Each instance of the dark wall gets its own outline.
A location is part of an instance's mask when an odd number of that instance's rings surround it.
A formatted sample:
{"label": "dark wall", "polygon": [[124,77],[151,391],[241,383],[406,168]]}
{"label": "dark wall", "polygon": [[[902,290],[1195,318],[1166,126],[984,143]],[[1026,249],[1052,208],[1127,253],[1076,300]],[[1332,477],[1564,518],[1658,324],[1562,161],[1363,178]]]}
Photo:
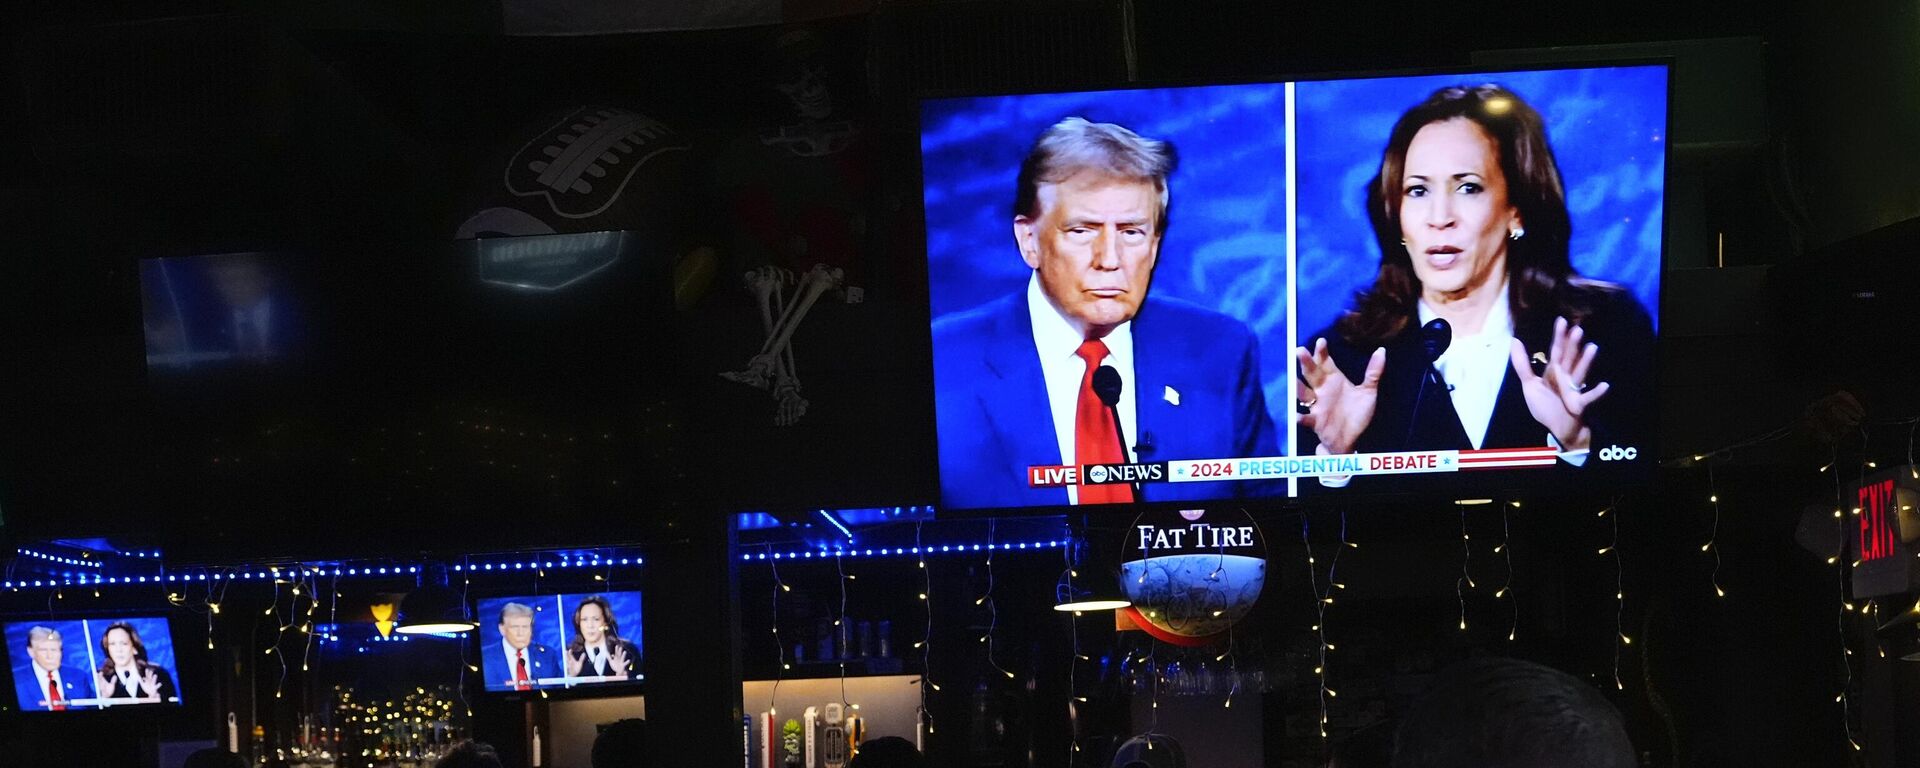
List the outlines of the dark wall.
{"label": "dark wall", "polygon": [[[535,509],[555,520],[530,541],[595,538],[600,516],[625,508],[687,509],[930,502],[932,468],[911,98],[920,93],[1043,88],[1471,64],[1478,51],[1733,37],[1758,38],[1761,54],[1727,70],[1762,91],[1760,112],[1740,111],[1735,141],[1675,154],[1674,266],[1760,269],[1838,238],[1914,214],[1915,184],[1899,168],[1919,89],[1908,87],[1912,8],[1874,14],[1771,7],[1730,15],[1704,4],[1549,8],[1491,3],[1462,25],[1460,9],[1380,3],[1333,8],[1230,4],[1197,14],[1180,4],[905,4],[822,28],[816,55],[861,133],[859,148],[815,169],[739,152],[791,116],[773,85],[794,67],[775,30],[757,29],[560,40],[500,39],[467,17],[368,12],[362,23],[197,5],[26,10],[10,48],[4,194],[18,254],[6,264],[11,401],[5,501],[17,527],[33,533],[98,533],[156,513],[179,522],[175,552],[255,545],[224,509],[271,529],[324,515],[406,527],[409,541],[437,541],[460,521],[502,520]],[[582,292],[540,305],[473,290],[449,234],[488,198],[485,185],[545,116],[584,103],[625,104],[678,128],[692,150],[675,194],[643,201],[639,215],[598,224],[650,223],[648,259],[617,279],[614,296]],[[316,293],[335,321],[331,359],[302,376],[253,376],[160,389],[140,363],[138,258],[254,249],[305,251],[324,263]],[[1668,444],[1684,451],[1738,438],[1724,405],[1786,417],[1848,379],[1846,363],[1807,367],[1785,351],[1798,318],[1773,313],[1752,272],[1710,270],[1669,279]],[[762,330],[738,274],[766,263],[803,271],[813,259],[780,250],[810,225],[795,217],[756,240],[741,210],[765,183],[815,172],[845,191],[836,215],[859,216],[857,248],[839,260],[867,302],[823,301],[796,338],[813,407],[797,427],[775,428],[766,394],[716,380],[756,350]],[[684,310],[664,312],[662,277],[703,244],[717,252]],[[1895,412],[1912,399],[1888,388],[1863,393],[1871,412]],[[1741,366],[1738,385],[1714,372]]]}
{"label": "dark wall", "polygon": [[[865,304],[822,303],[798,338],[813,409],[797,427],[776,427],[766,394],[717,380],[758,348],[760,319],[738,276],[751,265],[809,266],[765,242],[743,244],[736,206],[745,189],[788,168],[751,162],[728,183],[716,167],[782,120],[773,29],[549,41],[499,40],[474,21],[413,14],[350,25],[200,4],[23,9],[16,18],[0,120],[0,218],[9,222],[9,258],[1,260],[0,505],[21,535],[111,534],[151,540],[187,557],[306,556],[671,538],[681,520],[745,508],[924,503],[930,499],[930,434],[911,99],[913,94],[1469,65],[1476,51],[1731,37],[1760,38],[1761,137],[1675,158],[1692,203],[1669,294],[1663,414],[1673,455],[1795,422],[1811,400],[1841,386],[1857,391],[1872,421],[1912,411],[1914,388],[1871,356],[1888,334],[1875,320],[1913,306],[1912,282],[1895,274],[1882,314],[1847,315],[1778,296],[1843,287],[1856,260],[1846,238],[1920,214],[1917,158],[1915,8],[1763,5],[1737,14],[1716,3],[1418,5],[1383,2],[1304,5],[1144,3],[902,4],[829,29],[869,144],[852,169],[869,227],[848,272],[868,292]],[[1644,656],[1628,655],[1619,699],[1640,742],[1665,764],[1831,765],[1847,754],[1837,705],[1836,575],[1790,542],[1801,503],[1821,497],[1820,462],[1898,455],[1892,442],[1855,449],[1845,426],[1733,456],[1749,469],[1722,474],[1725,600],[1709,596],[1698,469],[1628,507],[1625,611]],[[711,284],[680,310],[602,297],[505,308],[461,281],[450,233],[486,196],[475,189],[550,111],[601,101],[634,107],[681,129],[696,152],[686,193],[646,262],[621,285],[650,288],[701,244],[719,248]],[[156,389],[142,365],[137,258],[257,249],[303,249],[325,257],[319,294],[340,319],[342,365],[301,376],[255,375]],[[1537,516],[1521,526],[1525,641],[1515,651],[1594,675],[1612,672],[1611,568],[1588,554],[1603,531]],[[1447,652],[1506,648],[1489,637],[1458,646],[1442,639],[1452,605],[1423,572],[1383,565],[1385,592],[1350,625],[1378,633],[1413,622]],[[1447,524],[1412,513],[1357,540],[1403,537],[1435,561],[1452,542]],[[1299,601],[1265,629],[1298,634]],[[1707,260],[1706,234],[1724,234],[1732,250]],[[1794,265],[1784,291],[1766,291],[1781,262]]]}

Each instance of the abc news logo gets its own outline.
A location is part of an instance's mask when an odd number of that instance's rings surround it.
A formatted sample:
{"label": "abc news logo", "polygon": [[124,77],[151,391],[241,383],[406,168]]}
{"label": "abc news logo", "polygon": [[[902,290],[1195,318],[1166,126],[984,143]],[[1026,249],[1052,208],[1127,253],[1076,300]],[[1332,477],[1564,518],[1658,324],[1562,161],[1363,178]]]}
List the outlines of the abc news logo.
{"label": "abc news logo", "polygon": [[1637,448],[1633,447],[1622,448],[1616,445],[1611,445],[1598,451],[1598,458],[1603,461],[1616,461],[1635,460],[1638,456]]}
{"label": "abc news logo", "polygon": [[1084,475],[1084,484],[1092,485],[1113,484],[1123,484],[1164,481],[1166,477],[1166,465],[1162,462],[1148,464],[1099,464],[1087,465]]}
{"label": "abc news logo", "polygon": [[1074,485],[1093,485],[1126,484],[1149,482],[1164,482],[1168,476],[1165,463],[1118,463],[1114,464],[1092,464],[1081,467],[1070,465],[1046,465],[1029,467],[1029,487],[1060,487]]}

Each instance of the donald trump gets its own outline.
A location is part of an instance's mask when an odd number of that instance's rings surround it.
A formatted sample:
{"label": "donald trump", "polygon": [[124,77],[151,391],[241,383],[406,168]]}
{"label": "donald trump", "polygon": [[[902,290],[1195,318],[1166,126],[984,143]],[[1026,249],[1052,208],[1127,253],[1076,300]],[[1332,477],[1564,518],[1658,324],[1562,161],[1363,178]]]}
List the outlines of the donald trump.
{"label": "donald trump", "polygon": [[510,601],[501,608],[498,626],[502,641],[491,650],[492,657],[504,666],[505,675],[492,675],[494,683],[516,690],[527,690],[539,685],[539,679],[564,676],[556,652],[550,647],[533,642],[534,610],[527,605]]}
{"label": "donald trump", "polygon": [[1141,136],[1122,126],[1073,117],[1043,131],[1020,166],[1011,223],[1015,246],[1031,274],[1022,290],[986,304],[936,319],[933,328],[942,503],[962,509],[1205,499],[1252,494],[1241,483],[1119,484],[1033,487],[1027,470],[1036,465],[1079,465],[1276,455],[1275,431],[1262,394],[1256,337],[1237,319],[1149,291],[1171,212],[1168,179],[1178,162],[1172,144]]}
{"label": "donald trump", "polygon": [[76,707],[71,702],[76,699],[90,699],[94,697],[89,682],[94,676],[87,671],[67,665],[64,656],[64,641],[60,632],[50,627],[34,626],[27,633],[27,657],[30,663],[14,669],[17,700],[23,711],[58,711]]}

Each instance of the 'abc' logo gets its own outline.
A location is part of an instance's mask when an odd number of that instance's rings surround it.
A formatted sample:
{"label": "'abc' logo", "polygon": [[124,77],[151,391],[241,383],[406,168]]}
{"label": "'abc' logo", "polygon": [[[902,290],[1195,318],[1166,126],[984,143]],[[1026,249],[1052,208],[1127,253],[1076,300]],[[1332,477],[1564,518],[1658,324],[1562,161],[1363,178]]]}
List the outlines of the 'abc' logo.
{"label": "'abc' logo", "polygon": [[1610,446],[1599,451],[1598,457],[1604,461],[1632,460],[1637,459],[1638,451],[1633,447],[1622,448],[1618,446]]}
{"label": "'abc' logo", "polygon": [[1100,465],[1095,465],[1089,468],[1088,473],[1089,480],[1094,483],[1102,483],[1106,481],[1108,477],[1108,468]]}

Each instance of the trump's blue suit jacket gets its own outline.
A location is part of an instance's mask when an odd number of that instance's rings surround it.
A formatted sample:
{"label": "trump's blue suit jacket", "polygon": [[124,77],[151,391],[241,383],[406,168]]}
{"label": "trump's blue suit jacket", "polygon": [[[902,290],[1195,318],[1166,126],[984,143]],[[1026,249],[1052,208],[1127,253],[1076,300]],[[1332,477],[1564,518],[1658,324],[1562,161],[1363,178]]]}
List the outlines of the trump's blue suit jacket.
{"label": "trump's blue suit jacket", "polygon": [[[957,509],[1067,505],[1066,488],[1030,488],[1028,467],[1062,463],[1024,291],[970,310],[943,316],[933,323],[939,464],[942,504]],[[1276,435],[1262,392],[1257,342],[1248,327],[1231,317],[1174,299],[1148,297],[1132,322],[1137,435],[1126,435],[1140,462],[1278,455]],[[1146,484],[1140,501],[1201,500],[1267,494],[1273,488],[1238,482]]]}
{"label": "trump's blue suit jacket", "polygon": [[[16,686],[16,702],[23,711],[43,711],[48,708],[42,703],[47,697],[45,678],[40,676],[44,674],[39,668],[30,663],[13,669],[13,675]],[[87,671],[63,664],[59,669],[63,700],[70,701],[79,698],[94,699],[93,674]],[[81,708],[70,704],[69,708]]]}
{"label": "trump's blue suit jacket", "polygon": [[[539,643],[531,643],[525,650],[528,663],[528,676],[531,684],[538,685],[541,678],[563,677],[567,673],[560,662],[558,652],[552,648]],[[505,640],[487,646],[486,667],[489,671],[487,684],[497,687],[503,686],[510,687],[514,677],[515,671],[508,663]]]}

